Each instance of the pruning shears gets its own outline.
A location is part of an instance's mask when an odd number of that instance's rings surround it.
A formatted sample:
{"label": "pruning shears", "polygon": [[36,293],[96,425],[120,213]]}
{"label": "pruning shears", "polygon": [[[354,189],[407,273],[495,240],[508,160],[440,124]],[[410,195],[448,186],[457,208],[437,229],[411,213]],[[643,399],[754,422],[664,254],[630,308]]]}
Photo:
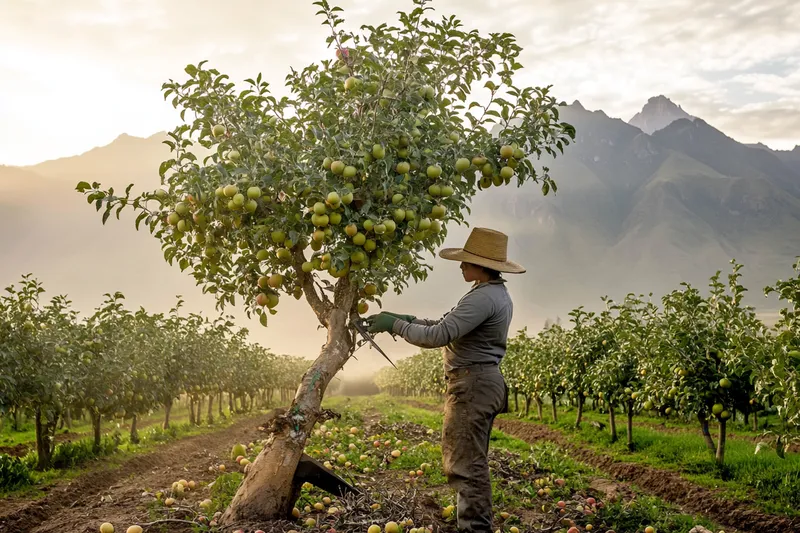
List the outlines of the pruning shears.
{"label": "pruning shears", "polygon": [[366,321],[360,318],[355,320],[351,320],[351,323],[365,340],[371,344],[393,367],[397,368],[396,366],[381,348],[377,344],[374,340],[372,336],[368,331],[366,327]]}

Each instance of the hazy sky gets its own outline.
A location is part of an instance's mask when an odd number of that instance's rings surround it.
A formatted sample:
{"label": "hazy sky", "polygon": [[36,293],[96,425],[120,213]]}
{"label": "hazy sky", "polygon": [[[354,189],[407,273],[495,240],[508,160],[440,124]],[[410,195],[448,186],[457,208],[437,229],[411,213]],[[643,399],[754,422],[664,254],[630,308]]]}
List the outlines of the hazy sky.
{"label": "hazy sky", "polygon": [[[161,97],[161,84],[171,78],[184,79],[183,66],[205,59],[236,81],[262,73],[279,91],[290,65],[298,69],[331,54],[324,42],[326,32],[311,1],[233,0],[0,0],[0,164],[27,164],[84,151],[111,141],[122,132],[144,136],[176,126],[177,114]],[[790,148],[800,143],[800,7],[798,0],[502,0],[437,0],[433,4],[439,14],[456,14],[469,28],[476,27],[485,32],[513,32],[523,48],[524,82],[539,85],[553,84],[556,97],[571,102],[578,98],[588,109],[599,109],[627,121],[650,96],[663,94],[743,143],[761,141],[774,148]],[[412,5],[404,0],[340,0],[350,27],[396,20],[396,11]]]}

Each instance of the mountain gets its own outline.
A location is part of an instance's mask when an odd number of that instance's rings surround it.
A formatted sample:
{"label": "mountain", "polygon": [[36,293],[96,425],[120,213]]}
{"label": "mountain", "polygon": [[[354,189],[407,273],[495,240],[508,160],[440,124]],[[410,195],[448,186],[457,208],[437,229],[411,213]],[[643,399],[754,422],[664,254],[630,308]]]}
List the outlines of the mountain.
{"label": "mountain", "polygon": [[646,133],[651,134],[666,127],[674,121],[682,119],[693,120],[694,118],[665,96],[662,95],[650,98],[642,110],[632,117],[629,121],[631,125],[635,126]]}
{"label": "mountain", "polygon": [[[514,332],[525,325],[536,332],[547,318],[562,317],[576,305],[598,310],[603,294],[620,300],[629,292],[654,294],[654,299],[685,281],[705,288],[709,277],[718,270],[728,273],[732,257],[745,265],[743,283],[749,288],[748,301],[766,312],[774,312],[774,301],[763,298],[762,287],[790,274],[794,257],[800,253],[800,149],[784,152],[739,143],[700,118],[677,118],[652,133],[600,111],[589,111],[578,102],[561,108],[561,117],[576,127],[577,140],[558,157],[534,162],[548,167],[559,190],[543,197],[538,185],[492,187],[475,196],[468,226],[451,225],[444,246],[461,246],[473,226],[489,226],[509,234],[509,256],[527,267],[526,275],[506,277],[515,302]],[[119,189],[135,182],[135,192],[159,186],[158,165],[170,156],[163,132],[144,139],[126,135],[80,155],[22,168],[0,166],[0,245],[5,252],[0,267],[0,283],[4,288],[29,271],[42,280],[49,295],[67,293],[81,312],[90,312],[105,292],[121,290],[133,309],[141,305],[155,311],[167,311],[178,293],[185,297],[187,310],[216,315],[214,297],[201,294],[190,276],[165,262],[158,242],[146,229],[135,231],[130,211],[102,225],[99,215],[74,188],[78,181],[97,181]],[[251,330],[251,338],[280,353],[314,356],[325,339],[306,303],[285,297],[266,329],[236,310],[237,321]],[[426,281],[412,284],[401,296],[386,295],[383,308],[433,318],[449,311],[467,289],[455,263],[428,256],[432,269]],[[369,373],[384,364],[375,351],[363,347],[345,367],[346,373]],[[394,358],[414,353],[414,347],[378,338],[383,349]],[[653,117],[650,104],[662,97],[650,100],[641,113]]]}

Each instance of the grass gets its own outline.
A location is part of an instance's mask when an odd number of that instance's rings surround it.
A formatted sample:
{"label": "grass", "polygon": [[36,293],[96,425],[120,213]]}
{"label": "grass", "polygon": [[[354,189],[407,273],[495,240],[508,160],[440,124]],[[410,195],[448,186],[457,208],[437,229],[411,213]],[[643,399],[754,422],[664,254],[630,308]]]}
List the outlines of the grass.
{"label": "grass", "polygon": [[[30,485],[18,486],[10,490],[0,487],[0,497],[21,497],[35,499],[44,495],[42,488],[56,482],[71,479],[83,472],[98,460],[102,459],[104,467],[112,469],[119,467],[123,462],[135,455],[151,451],[163,443],[214,431],[230,426],[241,416],[221,418],[217,416],[212,425],[192,425],[185,421],[178,423],[179,420],[188,420],[188,408],[185,419],[181,417],[171,418],[171,427],[165,431],[160,425],[154,425],[139,431],[140,442],[136,444],[130,442],[128,433],[104,437],[104,445],[99,455],[91,452],[92,438],[85,438],[57,445],[54,459],[61,456],[62,468],[53,468],[42,472],[30,470]],[[22,460],[31,467],[35,462],[35,453],[32,452]],[[255,416],[259,411],[255,411],[244,416]],[[108,443],[112,440],[117,443],[113,446]]]}
{"label": "grass", "polygon": [[[800,454],[789,454],[782,460],[773,449],[764,449],[756,456],[753,441],[738,439],[727,439],[724,467],[720,468],[707,448],[698,426],[695,431],[665,432],[646,426],[633,426],[634,453],[629,452],[626,447],[625,418],[618,417],[619,442],[612,443],[608,428],[601,431],[585,422],[578,431],[574,427],[574,417],[562,416],[557,424],[547,423],[580,442],[591,445],[597,452],[611,455],[617,460],[644,464],[681,473],[687,479],[706,487],[723,489],[726,496],[744,501],[756,501],[759,507],[767,512],[800,516]],[[587,422],[600,414],[588,413]],[[517,415],[502,415],[514,419]],[[539,424],[532,416],[528,418]]]}
{"label": "grass", "polygon": [[[23,444],[35,449],[35,428],[33,420],[25,420],[21,423],[18,431],[14,431],[10,420],[6,420],[0,433],[0,447],[11,447]],[[72,429],[63,428],[56,434],[73,434],[77,436],[90,436],[93,430],[88,414],[86,420],[73,420]],[[151,425],[162,425],[164,417],[164,412],[161,408],[149,414],[140,416],[137,423],[140,432]],[[189,421],[189,411],[188,406],[181,403],[176,403],[172,410],[170,417],[171,424],[182,424]],[[103,420],[101,424],[101,432],[106,433],[130,428],[130,420],[126,420],[124,425],[117,420]],[[215,417],[217,413],[216,407],[214,411]],[[205,411],[202,416],[205,418]]]}
{"label": "grass", "polygon": [[[634,417],[634,426],[649,426],[653,429],[663,429],[669,431],[679,430],[694,433],[699,433],[700,429],[696,420],[687,420],[673,416],[668,418],[641,413]],[[773,415],[759,416],[759,431],[753,431],[750,424],[745,425],[741,413],[737,413],[737,421],[729,420],[727,426],[729,439],[733,433],[733,438],[742,437],[756,438],[762,434],[764,423],[770,428],[775,428],[781,425],[777,416]],[[583,420],[601,422],[608,425],[608,414],[593,410],[583,410]],[[570,421],[574,422],[577,408],[560,406],[557,410],[559,421]],[[547,399],[543,399],[543,422],[552,423],[551,405]],[[618,410],[616,423],[618,430],[624,433],[626,420],[625,415]],[[414,398],[422,403],[431,404],[438,404],[442,402],[435,398]],[[538,420],[535,403],[531,402],[529,418]],[[520,411],[524,411],[524,399],[520,397],[519,405]],[[510,400],[510,408],[514,408],[513,396]],[[513,412],[516,417],[519,412]]]}
{"label": "grass", "polygon": [[[490,449],[500,454],[508,452],[519,455],[501,459],[505,467],[520,468],[532,468],[537,474],[537,479],[550,479],[551,495],[545,499],[543,508],[549,511],[553,501],[559,498],[566,500],[575,492],[588,494],[590,478],[601,475],[589,466],[574,460],[554,443],[548,442],[532,445],[493,429],[490,441]],[[686,515],[664,501],[654,497],[639,495],[632,501],[610,504],[602,511],[602,519],[619,533],[641,531],[644,524],[654,525],[657,531],[664,533],[684,533],[694,525],[703,525],[714,530],[718,530],[714,524],[702,518]],[[392,424],[407,422],[420,424],[436,431],[441,430],[442,420],[441,413],[409,406],[401,401],[385,396],[349,399],[334,397],[324,400],[325,407],[344,413],[364,412],[368,409],[374,409],[380,412],[382,422]],[[496,508],[509,510],[520,509],[538,509],[543,502],[537,495],[538,489],[543,486],[530,480],[505,483],[499,476],[493,476],[493,497]],[[431,463],[436,471],[426,476],[425,482],[431,486],[446,486],[444,476],[441,472],[441,448],[436,444],[416,447],[391,464],[389,468],[407,469],[423,462]],[[551,484],[556,477],[566,480],[565,488],[560,488]],[[443,506],[453,502],[452,495],[439,497]]]}
{"label": "grass", "polygon": [[[725,465],[720,469],[707,448],[698,424],[678,419],[668,419],[639,415],[634,418],[633,437],[635,452],[628,452],[626,445],[626,417],[620,413],[617,417],[618,442],[612,444],[608,424],[608,414],[595,411],[585,411],[583,415],[584,422],[579,431],[574,428],[576,409],[562,408],[558,410],[558,423],[553,423],[550,405],[546,405],[543,410],[544,424],[554,427],[582,443],[590,444],[595,451],[613,456],[617,460],[644,464],[677,472],[687,479],[705,487],[719,489],[730,498],[746,501],[754,501],[764,512],[800,516],[800,454],[788,454],[782,460],[772,448],[765,448],[756,456],[754,441],[747,439],[728,438],[726,444]],[[757,434],[740,422],[727,428],[738,436],[757,436]],[[416,402],[428,405],[440,405],[438,398],[413,398]],[[540,423],[533,405],[527,420]],[[603,422],[606,427],[602,432],[590,425],[591,421]],[[501,414],[501,418],[516,419],[520,413]],[[716,428],[712,427],[711,432],[716,442]],[[672,432],[659,429],[662,425]],[[760,425],[766,419],[760,418]]]}

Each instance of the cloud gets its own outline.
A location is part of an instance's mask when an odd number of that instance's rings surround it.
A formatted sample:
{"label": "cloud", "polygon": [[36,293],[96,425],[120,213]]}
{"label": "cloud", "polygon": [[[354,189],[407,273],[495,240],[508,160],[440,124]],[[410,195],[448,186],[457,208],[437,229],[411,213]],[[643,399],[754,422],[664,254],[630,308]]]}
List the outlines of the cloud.
{"label": "cloud", "polygon": [[[160,95],[160,85],[169,78],[182,77],[185,64],[205,59],[237,81],[261,72],[279,93],[289,67],[299,68],[330,55],[324,40],[328,33],[311,2],[240,0],[223,4],[206,0],[120,0],[31,0],[6,3],[0,23],[0,77],[5,80],[0,120],[15,127],[0,130],[0,162],[23,163],[78,152],[109,141],[122,131],[142,135],[173,127],[178,117]],[[663,94],[739,139],[757,131],[770,136],[758,139],[770,145],[798,143],[800,138],[787,139],[787,131],[800,131],[797,67],[800,56],[800,4],[794,0],[668,0],[658,1],[534,0],[437,0],[435,17],[455,14],[468,26],[487,32],[513,31],[523,48],[521,83],[554,86],[554,94],[568,102],[578,98],[588,109],[604,109],[609,115],[628,120],[651,95]],[[391,0],[340,0],[349,29],[367,23],[396,22],[398,10],[410,8],[412,2]]]}

